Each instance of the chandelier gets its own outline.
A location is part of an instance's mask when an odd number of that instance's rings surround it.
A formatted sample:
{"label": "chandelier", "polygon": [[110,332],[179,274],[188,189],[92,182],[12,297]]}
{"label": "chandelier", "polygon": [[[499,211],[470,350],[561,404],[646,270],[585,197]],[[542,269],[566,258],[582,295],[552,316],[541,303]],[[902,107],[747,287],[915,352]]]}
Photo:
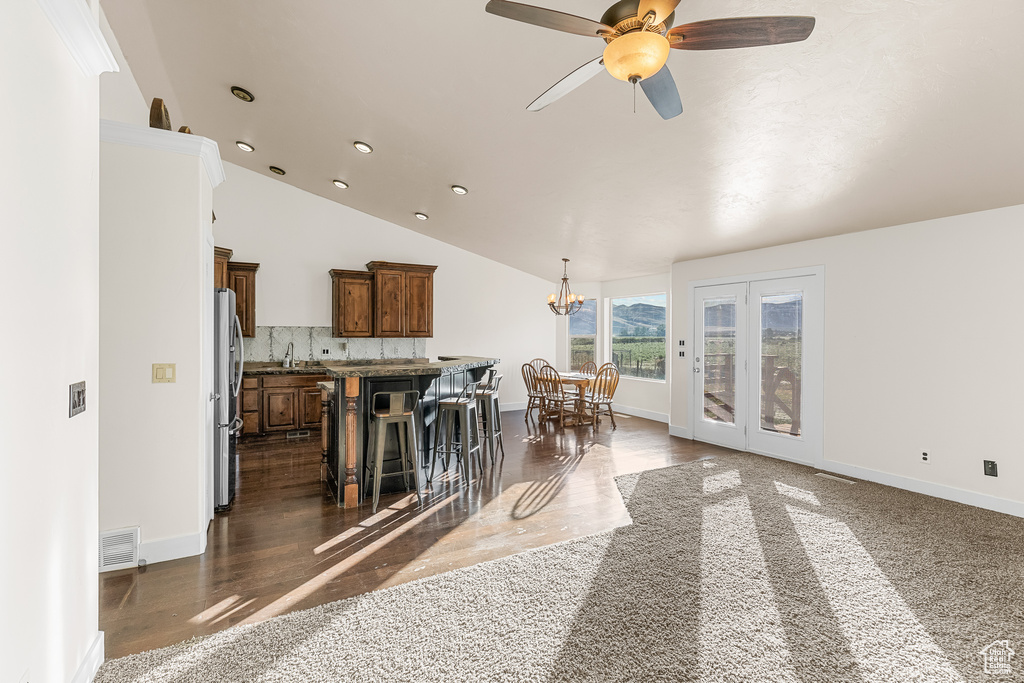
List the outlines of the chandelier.
{"label": "chandelier", "polygon": [[571,291],[566,270],[569,259],[563,257],[563,275],[561,284],[558,295],[553,293],[548,296],[548,304],[553,313],[557,315],[573,315],[581,309],[584,301],[584,296],[580,294],[575,294]]}

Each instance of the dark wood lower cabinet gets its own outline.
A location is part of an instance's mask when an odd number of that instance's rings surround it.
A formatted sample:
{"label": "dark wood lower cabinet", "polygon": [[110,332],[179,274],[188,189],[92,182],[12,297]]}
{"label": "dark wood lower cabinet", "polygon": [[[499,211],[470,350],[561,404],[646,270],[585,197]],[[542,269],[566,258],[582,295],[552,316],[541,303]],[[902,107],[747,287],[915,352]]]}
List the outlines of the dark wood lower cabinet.
{"label": "dark wood lower cabinet", "polygon": [[326,375],[287,374],[281,375],[243,376],[242,399],[243,436],[256,436],[302,429],[320,428],[322,419],[322,399],[317,383],[329,379]]}

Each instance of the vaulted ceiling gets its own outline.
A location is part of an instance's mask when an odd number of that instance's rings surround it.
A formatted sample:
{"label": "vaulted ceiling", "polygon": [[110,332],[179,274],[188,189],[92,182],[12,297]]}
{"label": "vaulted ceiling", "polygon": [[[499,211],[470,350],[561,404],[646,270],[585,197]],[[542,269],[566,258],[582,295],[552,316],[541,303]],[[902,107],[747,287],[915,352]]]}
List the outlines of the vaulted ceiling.
{"label": "vaulted ceiling", "polygon": [[[1024,203],[1024,39],[1024,4],[1018,0],[841,0],[825,3],[806,0],[682,0],[674,23],[733,16],[813,15],[817,26],[806,42],[738,50],[673,51],[668,59],[685,107],[682,116],[662,121],[638,89],[634,114],[634,88],[603,73],[541,112],[525,111],[532,100],[573,69],[601,54],[602,40],[561,33],[486,14],[484,0],[302,0],[103,0],[102,4],[146,99],[164,97],[174,121],[218,142],[224,160],[269,175],[270,164],[287,170],[281,181],[550,280],[560,277],[561,257],[570,257],[573,280],[603,280],[664,271],[675,261]],[[542,0],[536,4],[597,20],[611,2],[589,0]],[[232,84],[248,88],[257,98],[248,105],[229,94]],[[362,155],[351,146],[356,139],[371,143],[375,152]],[[255,145],[253,154],[237,149],[236,139]],[[465,185],[470,194],[456,197],[450,185]],[[346,191],[333,186],[334,177],[350,183]]]}

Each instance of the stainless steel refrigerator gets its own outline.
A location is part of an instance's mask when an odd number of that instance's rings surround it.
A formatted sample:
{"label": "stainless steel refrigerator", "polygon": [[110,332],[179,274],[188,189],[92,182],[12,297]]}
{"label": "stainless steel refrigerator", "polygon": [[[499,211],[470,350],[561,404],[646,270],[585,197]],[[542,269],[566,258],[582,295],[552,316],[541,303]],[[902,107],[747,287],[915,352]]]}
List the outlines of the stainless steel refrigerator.
{"label": "stainless steel refrigerator", "polygon": [[214,509],[220,512],[229,508],[235,495],[237,460],[236,437],[242,426],[241,416],[237,414],[237,398],[241,383],[244,363],[242,332],[240,322],[236,314],[235,291],[219,287],[215,292],[214,319],[214,391],[216,396],[214,447]]}

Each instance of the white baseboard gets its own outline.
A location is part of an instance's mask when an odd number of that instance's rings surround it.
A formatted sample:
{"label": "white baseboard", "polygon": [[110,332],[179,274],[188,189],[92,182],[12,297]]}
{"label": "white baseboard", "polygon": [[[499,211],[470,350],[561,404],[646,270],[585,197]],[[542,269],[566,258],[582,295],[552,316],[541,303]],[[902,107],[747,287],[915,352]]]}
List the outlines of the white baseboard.
{"label": "white baseboard", "polygon": [[820,466],[820,469],[836,474],[857,478],[918,493],[1019,517],[1024,517],[1024,503],[1013,501],[975,492],[878,471],[838,462],[826,461]]}
{"label": "white baseboard", "polygon": [[669,420],[668,414],[641,409],[615,403],[611,406],[614,412],[647,419],[667,424]]}
{"label": "white baseboard", "polygon": [[71,683],[92,683],[99,668],[103,663],[105,658],[104,631],[99,631],[96,636],[86,655],[71,681]]}
{"label": "white baseboard", "polygon": [[672,425],[670,423],[669,430],[670,435],[686,439],[691,439],[692,437],[689,428]]}
{"label": "white baseboard", "polygon": [[139,558],[145,560],[147,564],[200,555],[204,550],[204,544],[200,533],[140,543]]}
{"label": "white baseboard", "polygon": [[527,408],[527,402],[519,402],[515,403],[501,403],[501,412],[524,410]]}

